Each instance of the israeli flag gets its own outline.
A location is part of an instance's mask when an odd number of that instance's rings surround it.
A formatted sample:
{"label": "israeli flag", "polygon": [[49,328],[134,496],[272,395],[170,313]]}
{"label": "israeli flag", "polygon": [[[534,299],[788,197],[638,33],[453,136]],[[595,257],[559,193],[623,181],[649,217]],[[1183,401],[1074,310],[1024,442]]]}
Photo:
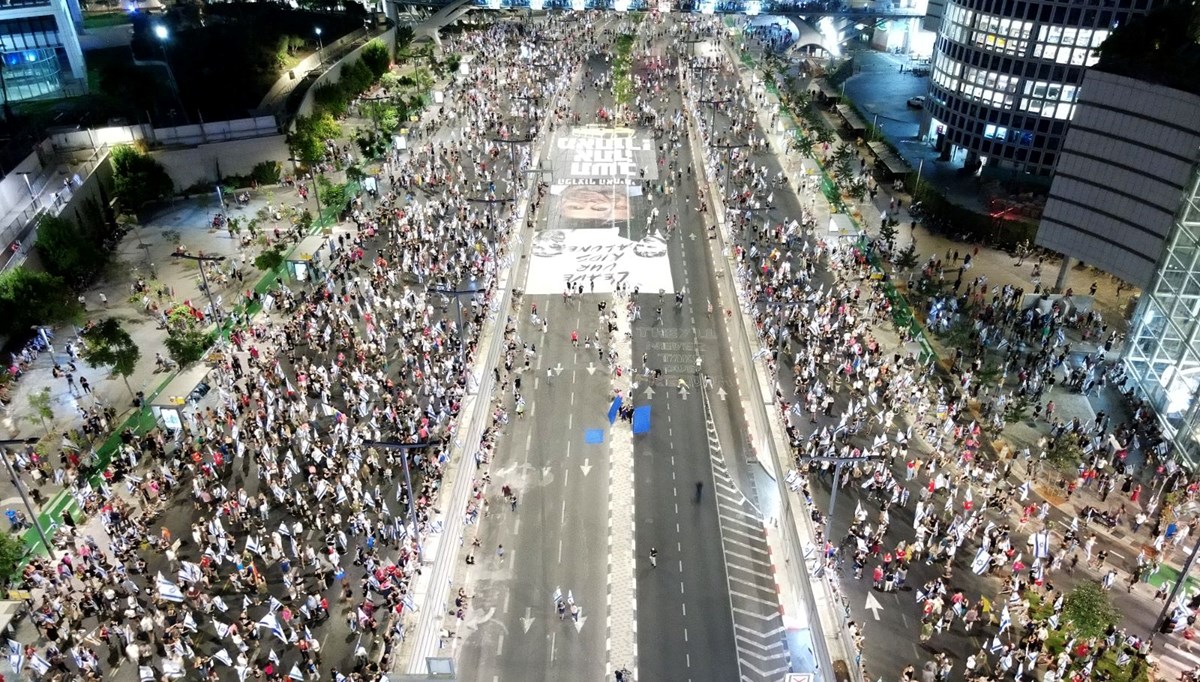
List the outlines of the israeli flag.
{"label": "israeli flag", "polygon": [[227,612],[229,608],[222,598],[218,595],[213,597],[212,600],[213,604],[222,612]]}
{"label": "israeli flag", "polygon": [[1033,544],[1033,552],[1035,559],[1046,559],[1049,557],[1050,541],[1050,535],[1048,530],[1043,530],[1034,534],[1032,538]]}
{"label": "israeli flag", "polygon": [[1003,608],[1000,619],[998,634],[1005,632],[1011,625],[1011,619],[1007,603]]}
{"label": "israeli flag", "polygon": [[233,662],[228,652],[224,649],[221,649],[214,653],[212,658],[222,663],[227,666],[232,666]]}
{"label": "israeli flag", "polygon": [[1073,517],[1070,528],[1074,532],[1078,532],[1079,528],[1079,524],[1078,517]]}
{"label": "israeli flag", "polygon": [[20,643],[10,639],[8,640],[9,652],[8,660],[15,673],[19,676],[25,664],[25,657],[24,650]]}
{"label": "israeli flag", "polygon": [[184,601],[184,596],[180,589],[173,583],[164,577],[161,572],[157,574],[157,581],[156,581],[159,597],[165,600],[178,603]]}
{"label": "israeli flag", "polygon": [[1025,502],[1028,498],[1029,494],[1031,490],[1031,484],[1028,480],[1023,483],[1020,489],[1020,501]]}
{"label": "israeli flag", "polygon": [[265,627],[273,633],[276,637],[282,641],[287,642],[287,639],[284,635],[281,627],[276,617],[273,613],[269,613],[258,621],[257,625],[261,627]]}
{"label": "israeli flag", "polygon": [[245,548],[245,552],[252,552],[261,555],[261,549],[255,537],[253,536],[247,536]]}
{"label": "israeli flag", "polygon": [[230,626],[226,624],[219,621],[214,620],[214,626],[219,639],[224,639],[227,635],[230,629]]}
{"label": "israeli flag", "polygon": [[278,531],[277,531],[280,535],[288,537],[292,537],[292,532],[288,528],[285,523],[281,522]]}
{"label": "israeli flag", "polygon": [[30,662],[30,667],[39,675],[44,675],[50,670],[50,664],[39,654],[34,654]]}
{"label": "israeli flag", "polygon": [[278,656],[275,651],[271,649],[268,655],[268,660],[278,665],[280,664],[280,660]]}
{"label": "israeli flag", "polygon": [[155,682],[156,678],[155,672],[152,667],[144,666],[140,666],[138,669],[138,673],[140,682]]}
{"label": "israeli flag", "polygon": [[1003,649],[1003,645],[997,636],[993,638],[993,639],[989,647],[989,651],[994,654],[999,652]]}
{"label": "israeli flag", "polygon": [[1057,614],[1061,612],[1063,608],[1065,600],[1065,596],[1061,591],[1058,596],[1053,605],[1053,609],[1055,614]]}
{"label": "israeli flag", "polygon": [[1055,630],[1059,629],[1060,619],[1059,615],[1055,614],[1050,616],[1047,620],[1047,624],[1050,626],[1051,630]]}
{"label": "israeli flag", "polygon": [[185,613],[184,619],[182,624],[184,628],[192,632],[196,632],[198,628],[191,611]]}
{"label": "israeli flag", "polygon": [[987,572],[991,562],[991,558],[989,553],[986,548],[980,547],[972,563],[972,571],[977,575],[982,575]]}
{"label": "israeli flag", "polygon": [[305,678],[303,673],[300,669],[298,665],[294,665],[288,675],[289,679],[295,680],[298,682],[304,682]]}
{"label": "israeli flag", "polygon": [[166,677],[174,679],[185,677],[186,673],[183,666],[169,659],[162,659],[162,666],[163,672]]}

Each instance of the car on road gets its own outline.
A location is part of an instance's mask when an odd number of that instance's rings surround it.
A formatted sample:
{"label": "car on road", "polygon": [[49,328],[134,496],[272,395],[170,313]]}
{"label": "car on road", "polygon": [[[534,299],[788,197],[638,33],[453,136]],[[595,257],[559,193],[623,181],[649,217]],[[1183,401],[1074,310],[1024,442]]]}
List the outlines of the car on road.
{"label": "car on road", "polygon": [[923,108],[925,100],[925,96],[915,96],[907,99],[907,106],[910,108],[919,109]]}

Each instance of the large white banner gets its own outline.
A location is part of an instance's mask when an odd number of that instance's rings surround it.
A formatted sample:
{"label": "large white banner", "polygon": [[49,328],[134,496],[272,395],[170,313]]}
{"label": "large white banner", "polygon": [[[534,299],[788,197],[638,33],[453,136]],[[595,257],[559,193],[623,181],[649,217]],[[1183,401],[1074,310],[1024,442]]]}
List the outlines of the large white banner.
{"label": "large white banner", "polygon": [[557,294],[569,287],[589,293],[612,293],[618,284],[630,290],[637,288],[643,291],[674,291],[666,242],[659,225],[650,223],[651,212],[642,193],[642,181],[658,178],[654,139],[644,132],[631,129],[583,126],[556,135],[549,160],[555,179],[548,196],[546,225],[536,233],[526,291],[533,294]]}

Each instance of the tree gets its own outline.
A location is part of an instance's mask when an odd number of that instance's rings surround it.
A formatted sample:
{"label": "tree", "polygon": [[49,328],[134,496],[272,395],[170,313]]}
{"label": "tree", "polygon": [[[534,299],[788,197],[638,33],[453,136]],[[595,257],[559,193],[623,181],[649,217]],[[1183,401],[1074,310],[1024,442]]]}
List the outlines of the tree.
{"label": "tree", "polygon": [[141,355],[140,350],[128,333],[115,318],[108,318],[93,326],[84,337],[83,358],[92,365],[109,367],[113,373],[121,377],[132,397],[134,393],[127,379],[134,372]]}
{"label": "tree", "polygon": [[1103,636],[1109,628],[1121,620],[1121,614],[1111,603],[1105,590],[1096,582],[1084,581],[1067,593],[1064,600],[1062,621],[1079,639],[1089,639]]}
{"label": "tree", "polygon": [[19,574],[19,568],[25,553],[24,543],[18,538],[8,534],[0,534],[0,583],[11,584]]}
{"label": "tree", "polygon": [[287,141],[289,148],[298,160],[306,164],[313,164],[321,162],[325,155],[325,141],[339,137],[341,133],[341,128],[332,116],[326,113],[299,117],[296,121],[294,131],[288,135]]}
{"label": "tree", "polygon": [[147,203],[169,196],[174,190],[173,182],[162,165],[146,153],[131,145],[118,145],[111,150],[110,159],[113,169],[114,191],[125,210],[136,211]]}
{"label": "tree", "polygon": [[280,248],[277,246],[264,251],[254,259],[254,263],[255,267],[262,271],[267,272],[275,271],[283,264],[284,258]]}
{"label": "tree", "polygon": [[918,265],[919,261],[919,256],[917,253],[915,243],[910,243],[909,246],[897,253],[894,259],[895,266],[901,271],[905,271],[910,270]]}
{"label": "tree", "polygon": [[391,62],[391,58],[385,45],[379,39],[373,39],[362,50],[360,59],[367,67],[372,75],[374,80],[377,80],[390,69]]}
{"label": "tree", "polygon": [[50,388],[47,386],[38,391],[31,393],[28,399],[30,407],[33,409],[34,414],[26,419],[30,420],[37,419],[41,424],[44,430],[48,432],[50,429],[50,424],[54,418]]}
{"label": "tree", "polygon": [[880,239],[887,247],[890,251],[895,246],[895,239],[898,233],[896,229],[889,220],[882,222],[879,234]]}
{"label": "tree", "polygon": [[66,218],[47,214],[39,220],[35,245],[47,271],[73,284],[81,284],[91,280],[98,273],[106,259],[106,254],[99,244],[88,237],[80,227]]}
{"label": "tree", "polygon": [[192,328],[183,330],[174,330],[169,332],[164,344],[170,356],[181,368],[200,360],[212,342],[212,334]]}
{"label": "tree", "polygon": [[46,272],[17,267],[0,273],[0,332],[12,336],[17,336],[27,333],[34,325],[59,323],[77,319],[82,312],[69,289],[61,278]]}

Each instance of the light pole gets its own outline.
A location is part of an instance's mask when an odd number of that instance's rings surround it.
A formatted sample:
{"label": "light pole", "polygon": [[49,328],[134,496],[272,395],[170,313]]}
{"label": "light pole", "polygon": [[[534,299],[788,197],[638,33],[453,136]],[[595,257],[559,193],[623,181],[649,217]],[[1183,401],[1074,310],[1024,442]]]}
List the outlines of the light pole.
{"label": "light pole", "polygon": [[732,165],[732,154],[733,150],[750,146],[746,143],[734,143],[732,144],[722,144],[724,145],[712,144],[711,146],[716,149],[725,149],[727,154],[726,173],[724,191],[726,196],[731,195],[730,180],[730,173]]}
{"label": "light pole", "polygon": [[838,490],[840,485],[842,470],[845,465],[868,461],[880,458],[880,456],[848,457],[831,457],[814,456],[803,458],[816,462],[827,462],[835,464],[835,472],[831,492],[829,509],[825,527],[825,535],[827,542],[832,537],[830,533],[832,526]]}
{"label": "light pole", "polygon": [[318,42],[318,49],[319,63],[323,65],[323,44],[321,36],[322,36],[322,29],[319,27],[315,27],[314,31]]}
{"label": "light pole", "polygon": [[158,39],[163,58],[163,62],[167,71],[177,102],[180,114],[183,119],[184,123],[187,123],[187,115],[183,105],[180,91],[167,55],[165,45],[170,36],[169,30],[163,24],[156,24],[153,29],[155,37]]}
{"label": "light pole", "polygon": [[732,100],[728,98],[723,99],[715,100],[697,100],[699,104],[704,104],[712,107],[712,113],[710,119],[710,126],[708,130],[711,139],[716,139],[715,126],[715,115],[718,107],[732,102]]}
{"label": "light pole", "polygon": [[459,343],[459,360],[463,371],[466,375],[465,388],[469,394],[471,376],[470,369],[467,365],[465,356],[466,336],[462,321],[461,297],[465,295],[473,296],[486,291],[486,287],[479,287],[473,278],[468,281],[469,286],[464,288],[456,289],[431,287],[426,291],[447,296],[454,296],[456,305],[456,318],[458,327]]}
{"label": "light pole", "polygon": [[49,553],[53,552],[53,546],[41,526],[40,519],[34,510],[24,486],[17,475],[9,457],[8,445],[31,445],[37,442],[39,438],[28,438],[25,439],[0,440],[0,455],[3,459],[11,480],[18,493],[39,537]]}
{"label": "light pole", "polygon": [[189,254],[181,251],[177,251],[171,254],[173,258],[189,260],[197,262],[201,274],[204,291],[209,301],[214,317],[219,325],[222,321],[222,316],[219,309],[216,305],[206,276],[205,267],[205,262],[221,262],[227,259],[224,255],[206,256],[202,252],[196,255]]}
{"label": "light pole", "polygon": [[[312,184],[313,194],[317,207],[317,214],[316,218],[319,223],[322,211],[317,180],[317,174],[315,170],[312,166],[308,166],[313,178]],[[293,162],[295,174],[299,177],[299,163],[304,163],[301,161],[293,157],[288,160]]]}
{"label": "light pole", "polygon": [[409,518],[413,528],[412,532],[416,542],[416,549],[419,562],[424,564],[423,550],[419,535],[417,521],[415,513],[415,496],[412,486],[407,451],[417,449],[439,445],[441,441],[432,441],[413,443],[404,443],[388,441],[364,441],[363,446],[370,448],[396,450],[401,452],[406,487],[408,494],[408,506]]}

